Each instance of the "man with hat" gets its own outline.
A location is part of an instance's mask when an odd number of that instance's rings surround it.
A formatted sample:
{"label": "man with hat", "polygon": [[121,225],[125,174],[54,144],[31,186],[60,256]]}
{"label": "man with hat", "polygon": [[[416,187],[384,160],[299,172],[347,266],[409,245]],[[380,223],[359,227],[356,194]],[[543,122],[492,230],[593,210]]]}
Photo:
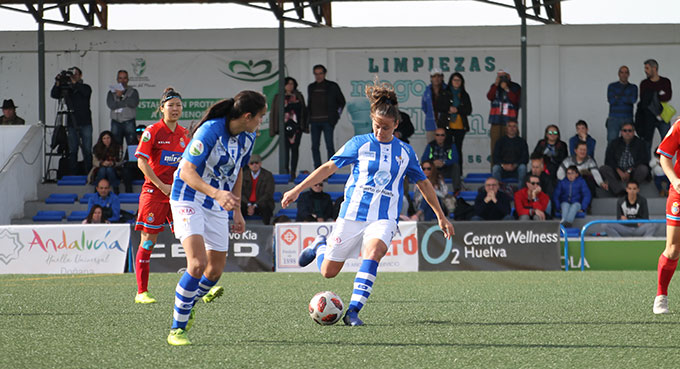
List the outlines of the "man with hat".
{"label": "man with hat", "polygon": [[273,198],[275,185],[273,176],[271,172],[261,167],[262,158],[259,154],[254,154],[250,157],[248,168],[244,168],[242,174],[241,207],[241,211],[244,217],[253,216],[261,216],[264,224],[269,224],[273,214],[274,206],[274,200]]}
{"label": "man with hat", "polygon": [[495,145],[497,140],[506,134],[505,126],[510,121],[517,121],[520,107],[521,89],[520,85],[512,81],[509,73],[505,70],[499,68],[495,81],[491,86],[487,94],[487,98],[491,103],[489,118],[490,130],[490,157],[493,157]]}
{"label": "man with hat", "polygon": [[421,101],[421,107],[425,115],[425,121],[426,139],[428,143],[435,139],[435,131],[437,127],[436,123],[439,115],[440,109],[436,109],[436,103],[441,100],[439,96],[448,91],[446,84],[443,83],[444,76],[442,71],[439,67],[435,67],[430,70],[430,77],[431,83],[424,91]]}
{"label": "man with hat", "polygon": [[25,123],[24,119],[21,118],[16,115],[16,110],[17,106],[15,106],[12,99],[8,99],[3,101],[2,110],[3,114],[0,118],[0,125],[24,125]]}

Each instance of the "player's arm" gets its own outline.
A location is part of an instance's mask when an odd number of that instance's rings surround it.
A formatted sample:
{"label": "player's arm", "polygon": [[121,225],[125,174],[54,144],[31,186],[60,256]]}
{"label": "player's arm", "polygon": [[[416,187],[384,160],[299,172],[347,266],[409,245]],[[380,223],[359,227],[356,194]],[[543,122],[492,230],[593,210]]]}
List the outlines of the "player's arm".
{"label": "player's arm", "polygon": [[148,162],[147,158],[143,156],[138,156],[137,164],[139,169],[140,169],[146,178],[147,178],[158,188],[167,196],[169,196],[171,189],[171,185],[163,183],[160,179],[154,172]]}
{"label": "player's arm", "polygon": [[453,225],[449,222],[440,205],[438,198],[435,192],[434,188],[431,183],[427,178],[423,180],[419,181],[416,184],[418,188],[422,193],[424,198],[430,206],[434,211],[438,219],[439,225],[442,230],[444,234],[445,238],[449,239],[454,233],[454,229]]}
{"label": "player's arm", "polygon": [[[245,231],[245,219],[244,219],[240,209],[240,201],[241,200],[237,200],[239,208],[235,208],[233,212],[233,226],[232,231],[236,233],[241,233]],[[242,175],[243,169],[241,168],[238,173],[238,175],[231,193],[234,196],[238,199],[240,199],[241,195],[242,185]]]}
{"label": "player's arm", "polygon": [[338,169],[334,161],[330,160],[322,165],[313,172],[299,184],[292,189],[286,192],[281,200],[282,208],[286,208],[291,203],[297,200],[300,193],[311,186],[324,180],[336,172]]}
{"label": "player's arm", "polygon": [[664,155],[660,155],[660,164],[665,174],[670,182],[672,187],[676,192],[680,193],[680,180],[674,171],[672,159]]}
{"label": "player's arm", "polygon": [[240,199],[231,192],[218,189],[207,183],[199,176],[196,170],[196,165],[184,159],[181,159],[179,167],[180,172],[179,176],[185,183],[195,190],[201,192],[217,201],[225,210],[231,210],[238,209],[240,204]]}

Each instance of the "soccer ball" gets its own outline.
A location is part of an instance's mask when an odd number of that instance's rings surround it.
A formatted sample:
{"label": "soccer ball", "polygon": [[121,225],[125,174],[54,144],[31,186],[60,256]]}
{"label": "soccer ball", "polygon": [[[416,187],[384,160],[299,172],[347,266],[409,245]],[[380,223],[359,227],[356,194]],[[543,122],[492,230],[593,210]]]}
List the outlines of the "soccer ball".
{"label": "soccer ball", "polygon": [[330,291],[316,293],[309,303],[309,313],[312,320],[321,325],[330,325],[334,324],[340,320],[342,316],[344,308],[344,304],[338,295]]}

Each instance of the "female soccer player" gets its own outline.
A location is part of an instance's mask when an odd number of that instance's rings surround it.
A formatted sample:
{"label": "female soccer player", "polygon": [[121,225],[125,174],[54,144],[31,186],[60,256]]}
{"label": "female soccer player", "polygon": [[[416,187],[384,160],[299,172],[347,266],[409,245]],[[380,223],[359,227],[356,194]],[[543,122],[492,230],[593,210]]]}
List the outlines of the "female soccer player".
{"label": "female soccer player", "polygon": [[658,262],[658,278],[657,295],[654,301],[653,310],[654,314],[665,314],[669,313],[668,304],[668,287],[677,266],[680,253],[680,160],[677,160],[673,168],[673,158],[678,152],[680,148],[680,119],[672,127],[657,149],[657,153],[660,154],[660,164],[670,183],[670,185],[666,208],[667,236],[666,248],[661,255]]}
{"label": "female soccer player", "polygon": [[300,254],[300,266],[306,266],[316,258],[320,272],[326,278],[333,278],[339,273],[346,259],[357,257],[364,245],[363,255],[364,259],[356,276],[351,301],[343,320],[346,325],[359,326],[364,324],[358,317],[358,313],[371,293],[380,260],[386,253],[397,230],[397,220],[400,213],[404,196],[403,185],[405,175],[414,181],[436,214],[440,226],[446,238],[452,237],[454,230],[441,208],[434,189],[420,167],[416,155],[411,146],[395,138],[393,133],[398,124],[399,112],[396,106],[397,98],[393,89],[386,85],[375,84],[367,86],[366,93],[371,104],[372,133],[354,137],[343,146],[329,161],[318,168],[301,183],[283,195],[282,202],[283,209],[296,200],[301,192],[312,185],[321,182],[343,166],[352,165],[351,175],[345,187],[345,198],[327,245],[325,239],[320,237]]}
{"label": "female soccer player", "polygon": [[148,283],[150,264],[150,257],[159,233],[163,231],[166,219],[172,230],[173,221],[168,198],[172,182],[173,174],[176,170],[181,156],[188,142],[187,130],[177,123],[182,113],[182,99],[180,94],[170,86],[164,90],[159,103],[159,110],[162,115],[161,120],[148,127],[143,133],[135,154],[138,159],[138,166],[146,178],[139,199],[138,216],[134,230],[141,230],[141,238],[135,261],[137,285],[138,289],[134,302],[144,304],[155,303],[156,299],[148,292]]}
{"label": "female soccer player", "polygon": [[187,269],[176,286],[172,327],[166,342],[175,346],[191,344],[186,334],[193,322],[193,307],[196,300],[207,293],[217,283],[225,266],[229,237],[229,216],[227,212],[233,210],[233,232],[239,233],[245,231],[245,222],[239,210],[243,167],[249,162],[255,139],[255,133],[266,111],[266,100],[262,94],[252,91],[242,91],[233,98],[221,101],[210,107],[196,129],[189,147],[184,152],[174,179],[170,201],[175,223],[175,235],[182,243],[187,259]]}

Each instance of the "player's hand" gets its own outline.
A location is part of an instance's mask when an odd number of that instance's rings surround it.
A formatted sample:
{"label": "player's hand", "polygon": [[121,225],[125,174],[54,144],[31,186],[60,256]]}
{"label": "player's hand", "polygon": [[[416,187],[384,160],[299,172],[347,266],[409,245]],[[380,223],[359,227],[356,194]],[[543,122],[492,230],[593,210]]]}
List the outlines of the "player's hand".
{"label": "player's hand", "polygon": [[240,198],[236,197],[230,191],[219,190],[214,198],[225,210],[229,211],[234,210],[238,210],[240,205]]}
{"label": "player's hand", "polygon": [[233,220],[232,227],[231,231],[234,233],[243,233],[245,230],[245,221],[239,209],[236,209],[233,213]]}
{"label": "player's hand", "polygon": [[162,193],[169,197],[171,192],[172,186],[173,185],[163,183],[160,187],[159,189],[163,192]]}
{"label": "player's hand", "polygon": [[676,179],[676,180],[672,182],[672,187],[676,192],[680,193],[680,179]]}
{"label": "player's hand", "polygon": [[296,201],[299,195],[299,193],[295,188],[291,190],[290,190],[285,193],[284,194],[281,201],[282,208],[287,208],[288,205]]}
{"label": "player's hand", "polygon": [[451,224],[447,218],[443,217],[438,219],[439,226],[441,229],[446,239],[449,239],[455,234],[453,225]]}

